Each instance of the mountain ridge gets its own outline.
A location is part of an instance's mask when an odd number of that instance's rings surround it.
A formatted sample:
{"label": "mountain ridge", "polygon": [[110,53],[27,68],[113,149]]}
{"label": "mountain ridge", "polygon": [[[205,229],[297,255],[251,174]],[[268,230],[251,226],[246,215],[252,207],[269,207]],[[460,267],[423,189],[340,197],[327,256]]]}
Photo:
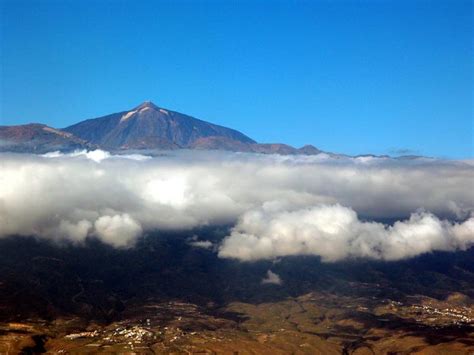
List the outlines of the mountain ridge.
{"label": "mountain ridge", "polygon": [[[77,149],[86,149],[99,148],[112,151],[117,150],[148,149],[171,150],[178,149],[223,150],[239,152],[249,152],[267,154],[283,154],[287,155],[300,154],[309,155],[318,154],[322,152],[314,146],[306,145],[301,148],[297,148],[281,143],[259,143],[237,130],[205,121],[179,112],[163,108],[150,101],[145,101],[131,110],[118,112],[94,118],[87,119],[61,129],[57,129],[41,124],[33,124],[14,126],[0,126],[0,151],[8,151],[42,153],[53,150],[66,151]],[[24,133],[18,135],[19,130]]]}
{"label": "mountain ridge", "polygon": [[22,153],[37,153],[41,154],[56,150],[63,151],[70,151],[80,149],[97,149],[97,146],[77,137],[72,134],[46,125],[41,123],[29,123],[29,124],[10,126],[0,126],[0,152],[4,151]]}

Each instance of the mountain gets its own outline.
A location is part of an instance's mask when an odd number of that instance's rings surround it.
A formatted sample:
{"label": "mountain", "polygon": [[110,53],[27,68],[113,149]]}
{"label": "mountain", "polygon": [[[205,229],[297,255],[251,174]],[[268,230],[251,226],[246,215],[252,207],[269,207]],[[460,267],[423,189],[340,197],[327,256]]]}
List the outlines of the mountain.
{"label": "mountain", "polygon": [[184,114],[159,107],[150,101],[147,101],[129,111],[125,111],[97,118],[86,120],[65,128],[64,131],[71,133],[76,136],[109,150],[146,149],[184,149],[223,150],[245,152],[289,154],[317,154],[321,152],[313,146],[308,146],[298,149],[282,144],[259,144],[239,131],[210,123]]}
{"label": "mountain", "polygon": [[69,151],[79,149],[96,149],[97,146],[77,137],[70,133],[55,129],[43,124],[33,123],[31,124],[12,126],[0,126],[0,152],[4,151],[24,153],[22,152],[45,153],[51,151]]}
{"label": "mountain", "polygon": [[177,149],[223,150],[239,152],[250,152],[266,154],[280,154],[289,155],[298,154],[313,155],[322,152],[309,144],[299,149],[285,144],[260,144],[237,130],[210,123],[181,113],[159,107],[150,101],[146,101],[133,109],[95,118],[85,120],[60,130],[40,124],[33,124],[18,126],[0,126],[0,151],[7,151],[41,153],[57,150],[62,151],[69,151],[77,149],[93,149],[100,148],[105,150],[114,151],[134,149],[161,149],[166,150]]}
{"label": "mountain", "polygon": [[148,149],[159,148],[163,149],[184,148],[193,148],[197,140],[216,138],[224,139],[231,145],[256,143],[252,139],[235,130],[206,122],[187,115],[161,108],[149,101],[141,104],[130,111],[122,112],[80,122],[63,130],[92,143],[97,144],[107,149],[139,149],[144,148]]}
{"label": "mountain", "polygon": [[264,154],[296,155],[315,155],[323,152],[312,145],[306,145],[303,147],[298,149],[288,145],[279,143],[270,144],[254,143],[244,143],[233,140],[230,140],[223,137],[204,137],[206,138],[201,138],[195,141],[190,148],[194,149],[209,150],[225,150],[239,152],[248,152]]}

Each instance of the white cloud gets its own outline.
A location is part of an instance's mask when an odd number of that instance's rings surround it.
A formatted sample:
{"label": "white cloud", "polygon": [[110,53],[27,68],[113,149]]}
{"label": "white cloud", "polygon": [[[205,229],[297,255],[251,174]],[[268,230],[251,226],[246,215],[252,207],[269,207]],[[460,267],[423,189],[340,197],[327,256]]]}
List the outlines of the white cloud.
{"label": "white cloud", "polygon": [[261,283],[264,284],[268,284],[281,285],[282,283],[282,281],[279,275],[275,273],[270,270],[268,270],[265,278],[262,279]]}
{"label": "white cloud", "polygon": [[61,220],[59,224],[58,232],[59,236],[68,236],[71,240],[79,242],[83,241],[88,235],[92,227],[92,223],[86,220],[81,220],[76,223],[72,223],[66,220]]}
{"label": "white cloud", "polygon": [[[79,242],[90,236],[94,236],[114,246],[130,246],[142,232],[157,229],[190,229],[198,226],[238,223],[232,234],[221,247],[221,256],[245,254],[246,242],[255,241],[261,256],[269,258],[279,253],[265,251],[264,245],[269,244],[296,253],[308,251],[299,244],[300,230],[308,244],[313,243],[315,232],[328,236],[318,242],[320,251],[329,261],[356,255],[373,257],[378,245],[389,236],[400,245],[415,237],[419,241],[400,248],[387,247],[381,258],[399,258],[398,252],[406,256],[440,248],[450,249],[446,240],[460,247],[469,246],[472,240],[472,222],[450,226],[436,218],[467,218],[474,210],[474,165],[465,163],[428,160],[400,161],[376,158],[366,159],[332,158],[323,154],[315,156],[286,156],[215,152],[172,152],[154,157],[139,155],[111,155],[104,151],[42,155],[0,154],[0,237],[11,235],[32,235],[52,239],[66,239]],[[434,214],[416,213],[412,219],[396,224],[390,229],[380,224],[363,222],[359,219],[405,219],[421,208]],[[348,246],[347,239],[351,234],[345,226],[361,228],[357,237]],[[277,230],[282,239],[275,244],[274,234],[262,237],[272,229]],[[285,241],[282,236],[296,232],[298,238]],[[239,248],[230,252],[231,243]],[[366,233],[374,238],[361,238]],[[256,255],[257,249],[248,255]],[[311,222],[315,217],[319,222]]]}
{"label": "white cloud", "polygon": [[298,255],[318,255],[326,262],[338,261],[347,258],[367,258],[389,260],[398,260],[437,250],[448,251],[463,249],[474,245],[474,216],[463,223],[453,223],[442,221],[433,215],[425,212],[414,213],[408,220],[398,221],[392,226],[387,226],[381,223],[360,221],[352,209],[338,205],[319,205],[313,207],[291,211],[263,208],[247,212],[242,216],[230,235],[225,239],[220,247],[219,256],[248,261]]}
{"label": "white cloud", "polygon": [[106,216],[102,216],[95,221],[95,232],[102,241],[116,247],[125,247],[131,245],[142,232],[141,226],[127,214],[122,215]]}
{"label": "white cloud", "polygon": [[194,247],[206,249],[212,249],[213,247],[213,243],[210,241],[207,240],[203,241],[193,241],[189,242],[190,245]]}
{"label": "white cloud", "polygon": [[75,157],[84,156],[89,159],[98,163],[99,163],[103,160],[108,158],[111,156],[110,153],[102,150],[97,149],[97,150],[90,151],[84,150],[76,151],[72,153],[68,154],[64,154],[58,151],[50,152],[42,155],[43,157],[50,158],[56,158],[66,156],[71,157]]}

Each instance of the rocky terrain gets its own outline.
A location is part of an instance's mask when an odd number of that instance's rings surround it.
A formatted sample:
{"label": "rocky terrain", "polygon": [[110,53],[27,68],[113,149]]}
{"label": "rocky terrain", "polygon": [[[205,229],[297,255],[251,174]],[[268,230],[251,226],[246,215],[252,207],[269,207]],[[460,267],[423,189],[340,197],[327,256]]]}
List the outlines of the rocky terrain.
{"label": "rocky terrain", "polygon": [[435,299],[412,299],[406,304],[388,299],[381,299],[345,297],[323,292],[313,292],[297,297],[291,297],[277,302],[251,303],[234,302],[217,309],[213,303],[205,306],[179,301],[160,302],[155,300],[149,300],[139,305],[130,305],[119,320],[106,324],[102,324],[73,317],[63,317],[50,321],[35,319],[0,324],[0,352],[8,354],[27,353],[131,353],[146,354],[163,353],[208,354],[253,354],[416,354],[471,354],[474,350],[474,307],[441,301],[450,308],[449,313],[432,312],[428,309],[422,312],[424,302],[441,303]]}

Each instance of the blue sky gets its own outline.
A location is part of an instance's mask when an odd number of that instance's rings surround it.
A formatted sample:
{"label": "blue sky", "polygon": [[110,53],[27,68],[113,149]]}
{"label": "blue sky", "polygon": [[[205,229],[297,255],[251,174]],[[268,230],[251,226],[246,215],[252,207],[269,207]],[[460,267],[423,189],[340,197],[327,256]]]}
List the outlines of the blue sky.
{"label": "blue sky", "polygon": [[282,142],[297,146],[312,144],[324,150],[352,154],[371,153],[382,154],[411,153],[456,158],[473,157],[473,10],[471,1],[168,1],[47,1],[0,0],[1,45],[0,124],[12,125],[33,122],[43,122],[55,127],[63,127],[81,120],[131,108],[146,100],[153,100],[157,105],[240,130],[260,142]]}

